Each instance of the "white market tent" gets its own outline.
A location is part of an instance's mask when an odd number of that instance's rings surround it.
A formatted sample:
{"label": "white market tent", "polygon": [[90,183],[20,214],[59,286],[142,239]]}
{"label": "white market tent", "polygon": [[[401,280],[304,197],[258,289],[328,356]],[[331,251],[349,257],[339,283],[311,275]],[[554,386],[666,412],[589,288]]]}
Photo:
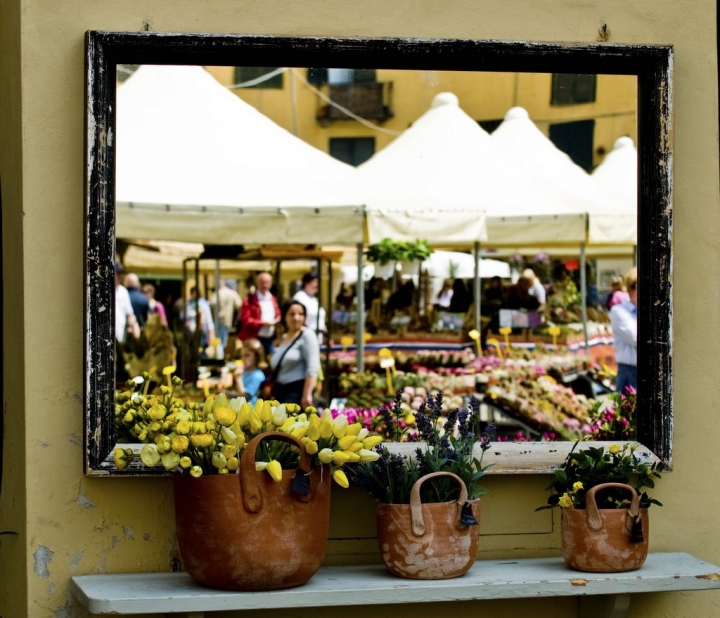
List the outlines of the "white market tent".
{"label": "white market tent", "polygon": [[153,239],[215,244],[292,243],[356,243],[364,241],[364,205],[355,169],[298,139],[223,87],[201,66],[144,66],[117,88],[117,159],[116,168],[117,236],[122,238]]}
{"label": "white market tent", "polygon": [[[475,260],[473,255],[466,253],[437,250],[433,252],[429,258],[423,263],[422,268],[427,271],[430,276],[445,279],[449,278],[452,269],[455,278],[468,279],[475,277]],[[489,278],[496,276],[503,278],[510,278],[510,267],[508,263],[498,260],[482,258],[480,262],[480,277]]]}
{"label": "white market tent", "polygon": [[490,136],[493,143],[520,165],[530,177],[534,178],[537,189],[541,194],[556,203],[561,203],[588,213],[589,217],[587,245],[635,245],[637,234],[637,217],[634,202],[631,209],[621,206],[608,191],[599,190],[598,185],[586,171],[572,161],[569,156],[557,148],[535,125],[524,108],[514,107],[508,111],[503,122]]}
{"label": "white market tent", "polygon": [[617,139],[612,150],[592,173],[591,178],[604,196],[615,205],[618,210],[637,217],[637,189],[638,185],[637,164],[637,151],[631,137],[624,136]]}
{"label": "white market tent", "polygon": [[[357,169],[366,181],[382,183],[404,192],[418,194],[434,205],[433,219],[436,223],[454,221],[458,229],[457,236],[447,235],[441,241],[430,227],[424,237],[437,245],[469,245],[462,231],[474,214],[487,213],[488,241],[490,245],[517,244],[577,244],[586,238],[586,215],[582,210],[549,200],[541,195],[521,167],[497,148],[484,130],[459,107],[457,97],[450,93],[441,93],[435,97],[430,109],[390,144]],[[393,210],[381,208],[369,201],[367,210],[369,242],[374,243],[402,228]]]}

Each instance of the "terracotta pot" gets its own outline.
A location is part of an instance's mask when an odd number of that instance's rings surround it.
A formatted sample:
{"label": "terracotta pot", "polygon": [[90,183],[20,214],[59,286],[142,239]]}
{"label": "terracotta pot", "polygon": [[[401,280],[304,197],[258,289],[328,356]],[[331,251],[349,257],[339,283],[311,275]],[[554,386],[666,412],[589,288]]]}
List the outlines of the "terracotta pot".
{"label": "terracotta pot", "polygon": [[[606,483],[591,488],[586,494],[586,509],[561,508],[561,527],[562,549],[564,560],[572,569],[589,572],[619,572],[635,570],[643,564],[647,556],[649,528],[648,509],[639,509],[639,496],[634,488],[629,485],[618,483]],[[597,491],[612,487],[626,489],[633,495],[629,509],[598,509],[595,496]],[[641,519],[643,541],[634,541],[632,537],[633,523],[638,515]]]}
{"label": "terracotta pot", "polygon": [[[436,472],[421,478],[412,486],[410,504],[377,504],[377,523],[378,541],[382,558],[387,568],[396,576],[415,579],[445,579],[458,577],[466,573],[475,561],[478,547],[479,525],[466,525],[461,522],[463,505],[468,504],[474,518],[478,523],[480,518],[480,499],[467,501],[467,489],[460,478],[450,472]],[[420,488],[425,481],[438,477],[450,477],[462,485],[459,499],[453,502],[421,504]]]}
{"label": "terracotta pot", "polygon": [[[174,474],[175,511],[179,546],[184,568],[201,585],[215,589],[239,591],[270,590],[295,587],[306,583],[318,570],[324,557],[328,533],[331,473],[326,467],[312,469],[310,458],[301,442],[286,433],[268,432],[255,437],[246,445],[237,475],[211,475],[194,478],[186,474]],[[255,471],[255,451],[260,442],[270,439],[289,442],[301,448],[298,470],[283,470],[282,481],[276,482],[265,472]],[[306,497],[290,491],[295,473],[308,475],[310,489]]]}

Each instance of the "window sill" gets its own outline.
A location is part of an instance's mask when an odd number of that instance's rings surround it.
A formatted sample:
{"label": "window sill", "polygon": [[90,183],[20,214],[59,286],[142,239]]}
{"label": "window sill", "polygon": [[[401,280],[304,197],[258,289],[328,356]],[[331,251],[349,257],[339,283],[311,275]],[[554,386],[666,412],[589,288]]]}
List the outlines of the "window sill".
{"label": "window sill", "polygon": [[469,573],[460,578],[448,580],[413,580],[396,578],[379,565],[322,567],[306,586],[291,589],[258,593],[225,592],[200,587],[186,573],[112,574],[76,576],[71,579],[71,590],[85,609],[94,614],[183,614],[189,618],[200,618],[214,611],[370,605],[498,599],[600,595],[605,599],[593,598],[584,608],[581,604],[581,618],[607,616],[620,617],[626,615],[631,593],[682,591],[720,588],[720,568],[685,553],[651,553],[642,569],[628,573],[598,574],[576,572],[568,569],[561,558],[477,561]]}

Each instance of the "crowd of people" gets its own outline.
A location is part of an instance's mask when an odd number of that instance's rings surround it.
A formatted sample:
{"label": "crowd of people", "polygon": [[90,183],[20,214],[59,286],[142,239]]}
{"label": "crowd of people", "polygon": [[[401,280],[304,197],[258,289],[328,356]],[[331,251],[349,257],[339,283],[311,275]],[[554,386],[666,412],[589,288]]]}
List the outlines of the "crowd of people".
{"label": "crowd of people", "polygon": [[[209,299],[203,297],[196,286],[190,288],[187,298],[181,298],[169,308],[175,324],[180,324],[191,350],[200,350],[199,360],[235,360],[235,390],[253,403],[260,395],[269,396],[284,402],[310,406],[316,398],[316,389],[321,372],[319,346],[324,332],[326,315],[317,298],[319,280],[315,273],[308,273],[302,277],[301,287],[292,299],[281,307],[273,290],[273,278],[269,272],[261,272],[256,277],[248,294],[243,298],[238,294],[234,280],[221,280]],[[155,298],[155,287],[149,283],[141,286],[139,278],[135,273],[126,273],[121,263],[115,263],[115,297],[116,335],[119,355],[135,341],[139,340],[152,315],[156,315],[155,320],[168,329],[168,312],[162,302]]]}

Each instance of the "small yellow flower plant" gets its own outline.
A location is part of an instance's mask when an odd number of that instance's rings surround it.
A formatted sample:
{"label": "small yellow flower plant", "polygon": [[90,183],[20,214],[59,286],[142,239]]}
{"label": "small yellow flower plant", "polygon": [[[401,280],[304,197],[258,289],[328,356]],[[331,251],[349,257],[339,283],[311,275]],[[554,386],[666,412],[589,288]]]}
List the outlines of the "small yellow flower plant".
{"label": "small yellow flower plant", "polygon": [[[585,499],[587,491],[598,485],[612,482],[632,485],[640,496],[640,507],[645,508],[653,504],[662,505],[658,501],[649,497],[644,488],[654,488],[654,479],[660,479],[660,472],[664,470],[664,465],[657,461],[649,463],[642,461],[636,452],[637,443],[612,443],[607,447],[591,447],[575,450],[580,442],[576,442],[563,464],[553,473],[551,481],[546,488],[553,491],[546,505],[535,510],[558,507],[567,508],[585,508]],[[611,488],[603,491],[598,503],[599,508],[627,508],[629,504],[627,492],[620,489]]]}
{"label": "small yellow flower plant", "polygon": [[[333,479],[339,486],[348,487],[348,481],[342,466],[348,462],[373,461],[380,456],[372,450],[376,443],[360,423],[350,424],[345,416],[340,415],[333,419],[329,411],[319,414],[313,406],[302,411],[298,405],[258,399],[254,407],[242,397],[229,399],[223,394],[207,397],[202,405],[192,402],[186,403],[174,397],[175,389],[183,384],[181,379],[168,373],[168,385],[161,386],[158,394],[148,394],[150,376],[145,374],[128,382],[128,389],[116,395],[116,425],[123,427],[125,435],[144,444],[139,455],[141,462],[148,467],[163,466],[167,471],[185,473],[198,477],[208,474],[229,474],[237,472],[246,442],[263,432],[278,431],[292,435],[303,443],[314,466],[329,465]],[[277,441],[262,442],[256,453],[256,470],[267,472],[274,480],[281,481],[283,469],[296,468],[300,450],[293,445]],[[135,457],[131,449],[116,448],[113,463],[122,471]]]}

